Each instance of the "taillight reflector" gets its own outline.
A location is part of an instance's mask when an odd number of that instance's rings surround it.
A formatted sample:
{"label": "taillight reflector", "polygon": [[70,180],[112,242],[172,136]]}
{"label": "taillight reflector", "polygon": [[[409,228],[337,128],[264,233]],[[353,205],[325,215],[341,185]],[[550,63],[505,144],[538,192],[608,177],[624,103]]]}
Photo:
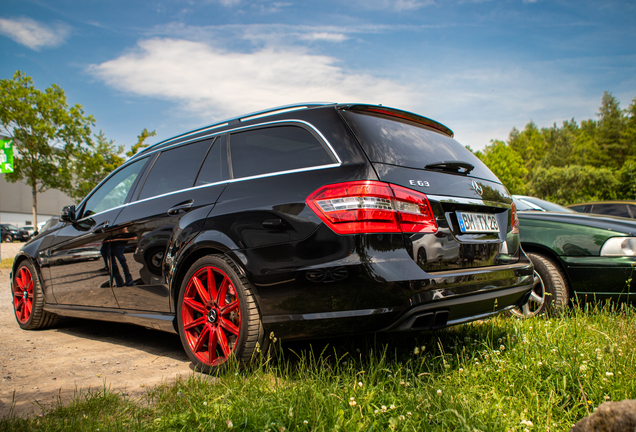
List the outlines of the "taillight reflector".
{"label": "taillight reflector", "polygon": [[319,189],[307,198],[306,203],[333,231],[339,234],[378,233],[424,233],[437,231],[437,226],[426,195],[400,186],[376,181],[354,181],[324,186]]}

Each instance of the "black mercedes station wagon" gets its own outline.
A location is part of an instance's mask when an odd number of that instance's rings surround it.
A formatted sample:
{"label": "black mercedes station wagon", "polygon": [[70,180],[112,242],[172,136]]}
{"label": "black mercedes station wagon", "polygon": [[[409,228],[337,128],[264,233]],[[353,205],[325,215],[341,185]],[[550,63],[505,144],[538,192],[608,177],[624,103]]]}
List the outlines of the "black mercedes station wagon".
{"label": "black mercedes station wagon", "polygon": [[179,334],[186,351],[198,370],[212,371],[229,360],[247,362],[257,351],[266,349],[271,331],[284,340],[386,331],[419,331],[435,329],[479,319],[526,304],[533,285],[533,267],[519,246],[518,219],[510,194],[492,172],[458,142],[446,126],[419,115],[381,106],[354,104],[306,104],[260,112],[189,132],[147,148],[106,177],[78,206],[65,207],[58,224],[29,241],[16,256],[11,277],[15,315],[22,329],[37,329],[52,325],[59,315],[131,323]]}

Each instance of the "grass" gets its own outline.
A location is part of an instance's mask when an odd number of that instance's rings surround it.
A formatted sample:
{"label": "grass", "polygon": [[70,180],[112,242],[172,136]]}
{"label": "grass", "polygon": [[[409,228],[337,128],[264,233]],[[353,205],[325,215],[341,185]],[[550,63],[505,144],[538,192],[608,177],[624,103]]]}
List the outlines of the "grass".
{"label": "grass", "polygon": [[157,430],[235,430],[264,431],[357,430],[565,431],[604,401],[636,398],[636,310],[628,305],[576,308],[559,317],[519,320],[500,316],[483,322],[468,324],[433,333],[414,335],[380,335],[376,337],[342,339],[326,342],[285,344],[277,360],[261,362],[247,369],[231,368],[211,381],[199,375],[151,390],[141,402],[134,402],[107,390],[83,395],[67,405],[58,407],[35,418],[8,418],[0,422],[0,430]]}
{"label": "grass", "polygon": [[14,257],[10,257],[12,258],[5,258],[1,260],[0,265],[0,269],[12,269],[12,268],[14,261]]}

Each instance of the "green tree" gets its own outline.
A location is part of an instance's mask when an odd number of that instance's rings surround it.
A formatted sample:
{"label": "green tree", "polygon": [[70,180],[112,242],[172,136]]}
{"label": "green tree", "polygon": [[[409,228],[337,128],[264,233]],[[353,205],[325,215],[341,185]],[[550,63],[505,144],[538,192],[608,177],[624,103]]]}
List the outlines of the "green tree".
{"label": "green tree", "polygon": [[121,155],[124,149],[124,146],[115,146],[113,140],[108,140],[101,130],[100,133],[94,136],[95,141],[87,143],[87,146],[77,148],[72,158],[69,162],[69,169],[73,174],[73,180],[67,183],[67,187],[61,188],[64,192],[77,202],[81,201],[98,183],[112,171],[123,163],[124,159]]}
{"label": "green tree", "polygon": [[491,170],[502,182],[512,194],[521,194],[525,193],[525,179],[528,172],[520,155],[513,149],[503,141],[491,141],[491,144],[485,147],[483,151],[475,153]]}
{"label": "green tree", "polygon": [[553,202],[564,204],[569,204],[586,201],[609,200],[617,198],[617,192],[620,182],[613,170],[605,168],[598,168],[587,166],[538,168],[535,172],[529,187],[530,194]]}
{"label": "green tree", "polygon": [[131,147],[131,149],[125,154],[130,158],[137,154],[138,151],[148,146],[148,144],[145,144],[145,140],[150,137],[156,136],[156,131],[149,132],[145,127],[141,133],[141,134],[137,136],[138,140],[136,144]]}
{"label": "green tree", "polygon": [[544,158],[546,151],[546,142],[544,137],[532,121],[526,125],[524,130],[520,132],[514,127],[509,135],[508,144],[511,148],[517,152],[524,162],[527,170],[531,172]]}
{"label": "green tree", "polygon": [[31,187],[32,197],[32,210],[34,225],[37,226],[37,194],[52,188],[64,189],[72,180],[72,175],[68,169],[68,162],[82,144],[90,140],[91,128],[94,123],[94,117],[85,114],[81,105],[69,106],[64,91],[54,83],[44,91],[35,89],[32,78],[17,70],[12,79],[0,79],[0,123],[3,133],[14,139],[14,172],[5,174],[6,181],[13,182],[23,180]]}
{"label": "green tree", "polygon": [[603,95],[600,109],[598,115],[599,116],[596,140],[604,156],[604,166],[620,169],[625,161],[629,152],[625,145],[623,138],[623,134],[625,127],[625,119],[619,103],[611,93],[606,91]]}
{"label": "green tree", "polygon": [[[74,156],[69,162],[69,167],[68,172],[73,172],[73,180],[65,183],[67,186],[61,189],[79,203],[97,184],[111,172],[122,164],[125,160],[122,154],[124,150],[124,146],[116,146],[113,140],[108,140],[102,130],[99,134],[94,136],[95,140],[87,142],[85,146],[80,147],[75,150]],[[130,158],[136,154],[139,150],[148,146],[144,141],[148,138],[156,135],[156,131],[149,131],[144,128],[140,135],[136,136],[138,140],[125,155]]]}

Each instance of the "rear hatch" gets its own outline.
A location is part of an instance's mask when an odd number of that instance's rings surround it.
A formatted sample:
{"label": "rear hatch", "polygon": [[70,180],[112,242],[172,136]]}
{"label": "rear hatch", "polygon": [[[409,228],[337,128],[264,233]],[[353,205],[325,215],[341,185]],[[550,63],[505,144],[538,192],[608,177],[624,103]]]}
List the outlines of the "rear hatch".
{"label": "rear hatch", "polygon": [[433,233],[404,234],[405,243],[413,259],[426,271],[437,271],[508,264],[518,261],[519,256],[518,222],[511,207],[512,201],[510,194],[493,173],[474,155],[454,139],[450,129],[432,120],[410,113],[383,107],[364,105],[341,106],[340,112],[351,129],[374,167],[381,181],[401,186],[426,195],[437,225],[437,230]]}

